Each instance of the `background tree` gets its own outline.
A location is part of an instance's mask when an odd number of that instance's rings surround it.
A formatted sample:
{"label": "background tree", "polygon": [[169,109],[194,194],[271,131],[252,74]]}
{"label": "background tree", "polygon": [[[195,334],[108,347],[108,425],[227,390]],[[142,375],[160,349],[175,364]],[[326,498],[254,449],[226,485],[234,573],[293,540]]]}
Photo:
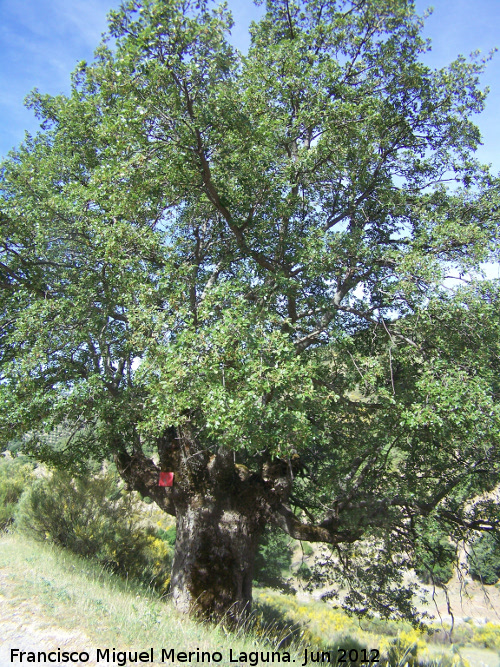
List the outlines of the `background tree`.
{"label": "background tree", "polygon": [[473,579],[478,580],[487,585],[493,585],[497,583],[500,578],[500,550],[498,542],[493,535],[486,533],[479,538],[473,545],[471,550],[468,555],[468,561],[469,571]]}
{"label": "background tree", "polygon": [[[469,117],[484,106],[477,79],[484,63],[459,59],[443,70],[432,71],[418,60],[427,47],[419,35],[421,23],[407,0],[313,1],[273,0],[262,20],[251,27],[253,45],[245,58],[225,41],[232,22],[225,8],[187,0],[132,0],[110,15],[109,41],[98,47],[94,63],[78,65],[70,97],[32,94],[29,101],[42,122],[42,131],[3,162],[1,187],[2,383],[2,438],[26,437],[25,449],[42,459],[74,470],[112,456],[126,482],[178,518],[171,591],[176,607],[210,616],[245,610],[250,602],[254,553],[265,525],[275,526],[296,539],[331,543],[352,592],[346,602],[353,611],[414,615],[410,588],[402,586],[402,575],[426,545],[418,538],[430,515],[439,530],[461,539],[473,530],[495,530],[498,516],[494,503],[477,499],[498,482],[498,286],[480,282],[452,292],[442,285],[452,270],[464,277],[497,251],[498,185],[472,155],[481,137]],[[352,558],[358,542],[376,554],[361,570]],[[158,487],[159,471],[174,471],[174,487]],[[47,435],[62,427],[67,435],[62,446],[53,446]]]}

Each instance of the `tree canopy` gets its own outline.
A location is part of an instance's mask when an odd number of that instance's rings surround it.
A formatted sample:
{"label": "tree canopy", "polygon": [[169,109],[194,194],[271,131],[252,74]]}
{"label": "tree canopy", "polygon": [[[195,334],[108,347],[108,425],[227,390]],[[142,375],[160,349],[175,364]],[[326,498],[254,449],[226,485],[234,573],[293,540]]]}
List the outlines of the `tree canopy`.
{"label": "tree canopy", "polygon": [[[15,437],[23,437],[23,448],[41,459],[76,470],[113,456],[124,479],[178,518],[178,552],[173,579],[174,597],[182,609],[198,600],[203,612],[216,613],[252,595],[246,575],[228,591],[221,585],[231,563],[243,563],[265,525],[275,525],[297,539],[326,542],[336,547],[335,567],[353,590],[346,603],[353,611],[412,615],[411,588],[402,586],[402,574],[439,541],[428,533],[466,539],[472,530],[497,530],[498,507],[488,494],[499,482],[499,284],[470,278],[498,254],[499,182],[473,156],[481,136],[470,118],[484,107],[485,93],[478,86],[484,60],[458,58],[448,67],[434,71],[420,61],[429,46],[419,34],[423,23],[408,0],[272,0],[260,22],[251,25],[251,48],[244,56],[226,40],[233,21],[225,6],[190,0],[131,0],[109,15],[109,33],[91,62],[77,65],[70,96],[31,94],[28,101],[43,125],[3,162],[0,187],[1,385],[0,433],[5,447]],[[366,545],[369,565],[356,566],[353,543]],[[175,471],[173,488],[158,487],[159,470]],[[249,542],[230,543],[237,531],[234,515]],[[53,432],[64,435],[58,447],[50,443]],[[187,573],[186,549],[192,553],[193,571]],[[446,282],[452,275],[463,281],[461,288]],[[200,574],[210,560],[211,577]]]}

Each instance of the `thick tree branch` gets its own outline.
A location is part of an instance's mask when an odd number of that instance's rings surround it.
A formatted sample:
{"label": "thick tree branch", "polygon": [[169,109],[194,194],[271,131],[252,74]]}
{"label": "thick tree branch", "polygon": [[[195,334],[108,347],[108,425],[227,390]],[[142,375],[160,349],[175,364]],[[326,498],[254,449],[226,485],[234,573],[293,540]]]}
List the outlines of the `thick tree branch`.
{"label": "thick tree branch", "polygon": [[175,506],[172,499],[173,492],[172,488],[161,487],[158,485],[160,470],[151,459],[147,458],[142,452],[137,451],[130,455],[123,451],[116,454],[114,458],[119,474],[127,483],[131,489],[138,491],[141,495],[149,497],[163,510],[169,514],[176,516]]}

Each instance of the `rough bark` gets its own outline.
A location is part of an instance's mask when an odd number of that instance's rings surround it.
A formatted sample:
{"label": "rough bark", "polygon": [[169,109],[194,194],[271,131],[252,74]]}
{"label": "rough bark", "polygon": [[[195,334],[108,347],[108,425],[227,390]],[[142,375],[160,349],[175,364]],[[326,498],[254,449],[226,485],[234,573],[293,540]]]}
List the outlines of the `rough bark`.
{"label": "rough bark", "polygon": [[[181,427],[168,429],[157,442],[158,464],[138,450],[130,454],[123,449],[115,457],[118,470],[130,487],[152,498],[163,510],[177,517],[177,535],[171,583],[171,595],[177,609],[207,619],[238,619],[250,611],[254,561],[259,539],[266,524],[273,524],[297,539],[335,543],[358,539],[361,534],[360,528],[350,531],[342,531],[338,521],[331,521],[321,524],[303,523],[288,505],[294,477],[291,462],[278,459],[266,459],[253,471],[235,461],[234,452],[221,448],[212,452],[199,443],[193,425],[187,422]],[[175,475],[174,487],[158,487],[160,471],[172,471]]]}
{"label": "rough bark", "polygon": [[183,612],[190,612],[205,618],[219,618],[225,615],[230,618],[236,619],[247,613],[251,606],[254,559],[261,530],[259,524],[251,514],[236,506],[231,495],[215,499],[195,496],[177,513],[177,536],[171,582],[171,595],[177,609]]}

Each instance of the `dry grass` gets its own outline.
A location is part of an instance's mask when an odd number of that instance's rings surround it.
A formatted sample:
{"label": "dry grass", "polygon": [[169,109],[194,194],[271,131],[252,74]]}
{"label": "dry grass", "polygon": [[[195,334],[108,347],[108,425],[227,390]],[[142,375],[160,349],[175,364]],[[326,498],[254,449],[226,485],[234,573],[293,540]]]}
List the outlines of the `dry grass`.
{"label": "dry grass", "polygon": [[[215,627],[197,623],[177,614],[170,604],[163,602],[144,588],[108,573],[94,563],[52,546],[35,542],[16,534],[0,534],[0,634],[2,641],[0,652],[0,664],[10,664],[10,647],[25,650],[87,650],[92,658],[87,664],[95,664],[96,649],[114,648],[118,651],[148,651],[154,647],[155,664],[160,664],[161,650],[221,652],[223,659],[217,664],[229,667],[230,648],[237,657],[243,650],[248,656],[247,665],[253,662],[249,654],[256,651],[270,651],[282,637],[278,633],[278,626],[266,637],[261,628],[242,627],[236,632],[229,632],[222,623]],[[261,602],[287,608],[278,610],[307,629],[306,638],[308,650],[315,651],[327,645],[334,646],[337,641],[359,640],[364,645],[383,647],[383,636],[355,631],[353,621],[319,603],[305,604],[263,591],[264,598]],[[495,667],[499,664],[495,652],[468,646],[461,654],[469,659],[468,665]],[[423,652],[421,664],[446,666],[461,663],[451,661]],[[288,648],[297,665],[303,662],[303,646]],[[414,640],[423,641],[423,637],[405,637],[405,644],[412,644]],[[394,664],[404,664],[398,658]],[[195,660],[185,664],[199,664]]]}
{"label": "dry grass", "polygon": [[222,622],[216,627],[197,623],[177,614],[171,605],[163,602],[143,588],[112,575],[90,562],[51,546],[30,541],[16,534],[0,536],[0,632],[5,640],[4,651],[11,647],[20,647],[24,650],[47,650],[59,647],[74,650],[88,650],[92,658],[97,647],[121,650],[146,651],[155,648],[155,662],[159,660],[162,648],[178,651],[220,651],[224,659],[218,665],[229,665],[229,649],[236,655],[241,651],[271,650],[271,645],[256,640],[242,632],[235,634],[227,632]]}

